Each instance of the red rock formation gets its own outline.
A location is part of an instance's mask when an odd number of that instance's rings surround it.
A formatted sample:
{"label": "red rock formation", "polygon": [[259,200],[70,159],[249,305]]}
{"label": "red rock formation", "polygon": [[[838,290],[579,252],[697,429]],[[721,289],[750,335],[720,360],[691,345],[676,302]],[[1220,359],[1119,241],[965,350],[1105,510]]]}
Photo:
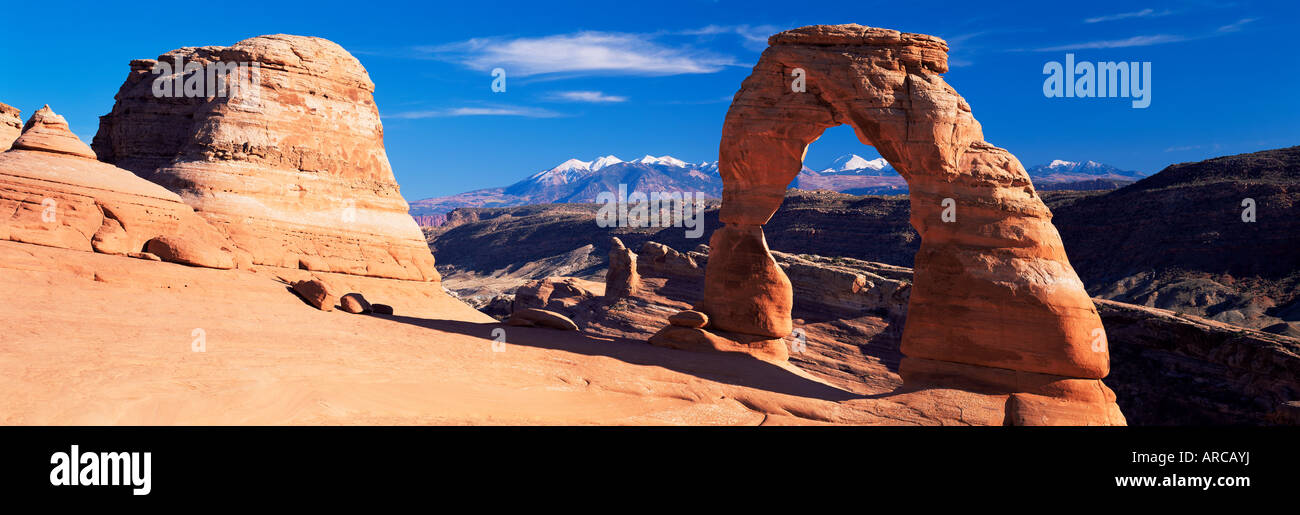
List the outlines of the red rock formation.
{"label": "red rock formation", "polygon": [[[130,170],[177,193],[250,256],[256,264],[376,277],[428,281],[439,279],[422,233],[408,213],[384,150],[382,127],[373,97],[374,86],[360,62],[337,44],[318,38],[274,34],[247,39],[229,47],[186,47],[163,54],[156,60],[135,60],[111,112],[103,117],[93,144],[100,159]],[[167,78],[151,70],[161,62],[177,67],[197,66],[210,71],[214,64],[248,64],[223,97],[218,90],[204,91],[198,96],[155,96],[155,80]]]}
{"label": "red rock formation", "polygon": [[[70,131],[65,120],[46,106],[34,113],[10,151],[0,154],[0,212],[8,213],[0,224],[0,239],[78,250],[124,255],[140,253],[149,241],[162,237],[176,237],[182,241],[170,247],[174,251],[162,259],[181,261],[175,256],[207,256],[227,268],[233,266],[228,242],[175,194],[119,168],[97,161],[93,152]],[[208,266],[208,261],[187,264]]]}
{"label": "red rock formation", "polygon": [[95,160],[96,155],[88,146],[72,133],[65,119],[61,116],[56,114],[47,105],[34,113],[24,126],[21,134],[12,144],[12,149],[31,150],[71,155]]}
{"label": "red rock formation", "polygon": [[640,278],[637,269],[637,255],[627,248],[619,238],[614,236],[611,240],[611,248],[609,252],[609,264],[606,276],[606,287],[605,296],[608,301],[629,296],[634,293],[640,284]]}
{"label": "red rock formation", "polygon": [[344,295],[340,299],[340,307],[346,312],[356,314],[361,314],[370,313],[374,307],[366,300],[362,294],[358,293],[349,293]]}
{"label": "red rock formation", "polygon": [[21,111],[6,104],[0,103],[0,153],[9,149],[13,141],[20,135],[22,126]]}
{"label": "red rock formation", "polygon": [[[947,44],[937,37],[855,25],[805,27],[776,34],[735,97],[725,119],[720,149],[720,172],[725,184],[720,220],[727,225],[713,234],[703,301],[696,308],[709,316],[709,329],[780,338],[790,333],[791,284],[769,254],[761,229],[780,205],[787,186],[800,171],[806,149],[826,128],[849,123],[862,143],[874,146],[909,183],[912,224],[922,236],[902,346],[904,379],[911,385],[939,382],[1028,394],[1008,404],[1008,421],[1020,423],[1124,423],[1110,391],[1099,380],[1108,373],[1109,361],[1099,316],[1068,260],[1048,210],[1035,191],[1023,166],[1007,151],[987,143],[969,105],[940,76],[947,71]],[[1052,398],[1061,405],[1037,403],[1034,396]]]}

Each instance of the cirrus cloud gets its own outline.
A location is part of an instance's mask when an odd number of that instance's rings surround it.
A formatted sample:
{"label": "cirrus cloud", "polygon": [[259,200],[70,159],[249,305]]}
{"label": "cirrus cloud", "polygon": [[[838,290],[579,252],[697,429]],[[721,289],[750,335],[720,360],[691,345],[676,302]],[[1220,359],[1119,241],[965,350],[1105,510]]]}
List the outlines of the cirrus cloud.
{"label": "cirrus cloud", "polygon": [[511,106],[496,105],[492,106],[477,106],[434,109],[398,112],[391,114],[384,114],[382,118],[395,119],[420,119],[471,116],[511,116],[533,118],[554,118],[564,116],[562,113],[540,108],[520,106]]}
{"label": "cirrus cloud", "polygon": [[1123,48],[1147,46],[1185,41],[1190,39],[1184,36],[1163,34],[1135,36],[1123,39],[1083,42],[1035,49],[1039,51],[1060,51],[1069,50]]}
{"label": "cirrus cloud", "polygon": [[547,96],[548,99],[554,101],[575,102],[598,103],[618,103],[625,102],[629,99],[624,96],[608,95],[600,91],[562,91],[555,92]]}
{"label": "cirrus cloud", "polygon": [[430,58],[455,62],[475,70],[505,69],[508,75],[522,77],[542,75],[623,75],[656,76],[713,73],[736,64],[733,58],[682,46],[670,46],[657,43],[644,35],[609,32],[586,31],[576,33],[534,37],[505,38],[501,37],[476,38],[461,42],[435,46],[420,47],[415,50]]}
{"label": "cirrus cloud", "polygon": [[1099,16],[1085,19],[1084,22],[1089,24],[1113,21],[1135,18],[1151,18],[1167,16],[1175,13],[1170,10],[1155,11],[1152,7],[1137,11]]}

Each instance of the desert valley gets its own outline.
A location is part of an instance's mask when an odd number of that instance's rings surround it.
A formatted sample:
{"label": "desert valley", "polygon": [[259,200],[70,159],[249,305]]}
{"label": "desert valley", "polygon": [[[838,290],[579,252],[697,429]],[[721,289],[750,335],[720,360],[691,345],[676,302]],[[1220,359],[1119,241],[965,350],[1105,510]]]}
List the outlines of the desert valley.
{"label": "desert valley", "polygon": [[[281,34],[253,37],[225,46],[184,47],[121,65],[126,77],[94,127],[70,127],[57,105],[0,107],[0,285],[12,298],[0,312],[0,424],[19,425],[1300,425],[1300,146],[1173,164],[1150,176],[1094,162],[1055,161],[1027,168],[1009,151],[988,142],[972,106],[942,77],[949,69],[949,43],[933,36],[851,24],[809,26],[776,33],[730,102],[716,160],[696,164],[670,157],[573,159],[507,186],[421,200],[403,198],[387,153],[374,81],[353,53],[324,38]],[[596,196],[622,184],[632,191],[702,192],[702,237],[692,239],[682,227],[600,226]],[[182,80],[213,64],[254,62],[251,84],[232,96],[157,94],[158,63]],[[847,155],[815,171],[803,158],[825,129],[842,125],[881,154],[879,160]],[[788,87],[792,68],[807,73],[807,91]],[[1244,223],[1242,198],[1251,198],[1251,220]],[[96,129],[89,143],[75,133]]]}

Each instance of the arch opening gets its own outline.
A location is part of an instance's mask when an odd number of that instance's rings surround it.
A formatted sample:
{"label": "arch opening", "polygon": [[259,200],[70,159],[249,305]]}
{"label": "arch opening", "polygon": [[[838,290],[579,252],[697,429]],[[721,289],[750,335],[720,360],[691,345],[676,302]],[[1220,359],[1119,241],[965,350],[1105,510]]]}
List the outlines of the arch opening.
{"label": "arch opening", "polygon": [[[806,151],[801,171],[788,187],[806,190],[831,190],[852,195],[898,195],[907,193],[907,183],[891,163],[877,152],[873,146],[862,145],[855,132],[849,125],[843,124],[826,129],[819,138],[809,145]],[[891,263],[899,266],[905,263]]]}

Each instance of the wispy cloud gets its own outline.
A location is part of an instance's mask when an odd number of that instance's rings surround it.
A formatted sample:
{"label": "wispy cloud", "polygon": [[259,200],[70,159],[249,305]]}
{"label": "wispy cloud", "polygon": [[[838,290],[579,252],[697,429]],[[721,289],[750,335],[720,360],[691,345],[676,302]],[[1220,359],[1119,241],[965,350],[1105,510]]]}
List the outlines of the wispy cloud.
{"label": "wispy cloud", "polygon": [[624,33],[586,31],[577,33],[535,37],[506,38],[502,37],[477,38],[462,42],[444,45],[420,47],[415,50],[426,57],[456,62],[475,70],[488,70],[499,67],[505,69],[508,76],[523,77],[553,74],[578,75],[624,75],[655,76],[714,73],[736,63],[731,57],[683,46],[672,46],[659,43],[644,35]]}
{"label": "wispy cloud", "polygon": [[1121,39],[1083,42],[1033,49],[1040,52],[1055,51],[1062,51],[1088,49],[1103,49],[1116,48],[1139,47],[1186,41],[1191,38],[1178,35],[1158,34],[1156,35],[1142,35]]}
{"label": "wispy cloud", "polygon": [[[1028,28],[1009,28],[989,29],[952,35],[942,35],[943,39],[947,42],[950,48],[948,62],[950,68],[958,68],[971,66],[975,64],[975,58],[989,51],[994,50],[993,43],[985,40],[1001,36],[1041,32],[1044,30],[1038,27]],[[996,48],[997,51],[1007,51],[1003,48]]]}
{"label": "wispy cloud", "polygon": [[696,36],[736,35],[741,38],[743,46],[749,50],[760,51],[766,48],[770,36],[780,31],[778,27],[771,25],[761,25],[757,26],[745,25],[709,25],[704,27],[677,32],[677,35]]}
{"label": "wispy cloud", "polygon": [[1189,35],[1167,34],[1141,35],[1122,39],[1090,41],[1032,49],[1039,52],[1093,49],[1104,49],[1148,46],[1197,40],[1239,32],[1247,25],[1259,19],[1247,17],[1226,25],[1221,26],[1211,32]]}
{"label": "wispy cloud", "polygon": [[1129,12],[1099,16],[1085,19],[1083,23],[1097,23],[1121,20],[1135,18],[1153,18],[1171,15],[1175,13],[1170,10],[1157,11],[1151,8],[1148,8],[1137,11]]}
{"label": "wispy cloud", "polygon": [[461,107],[437,109],[408,111],[389,114],[384,114],[382,118],[395,119],[419,119],[453,117],[474,116],[510,116],[534,118],[552,118],[565,116],[561,113],[546,109],[521,106],[479,106],[475,107]]}
{"label": "wispy cloud", "polygon": [[1219,27],[1216,32],[1223,33],[1239,32],[1245,25],[1257,20],[1257,18],[1243,18],[1233,23]]}
{"label": "wispy cloud", "polygon": [[560,91],[547,95],[548,99],[554,101],[595,103],[618,103],[625,102],[629,99],[624,96],[608,95],[600,91]]}

